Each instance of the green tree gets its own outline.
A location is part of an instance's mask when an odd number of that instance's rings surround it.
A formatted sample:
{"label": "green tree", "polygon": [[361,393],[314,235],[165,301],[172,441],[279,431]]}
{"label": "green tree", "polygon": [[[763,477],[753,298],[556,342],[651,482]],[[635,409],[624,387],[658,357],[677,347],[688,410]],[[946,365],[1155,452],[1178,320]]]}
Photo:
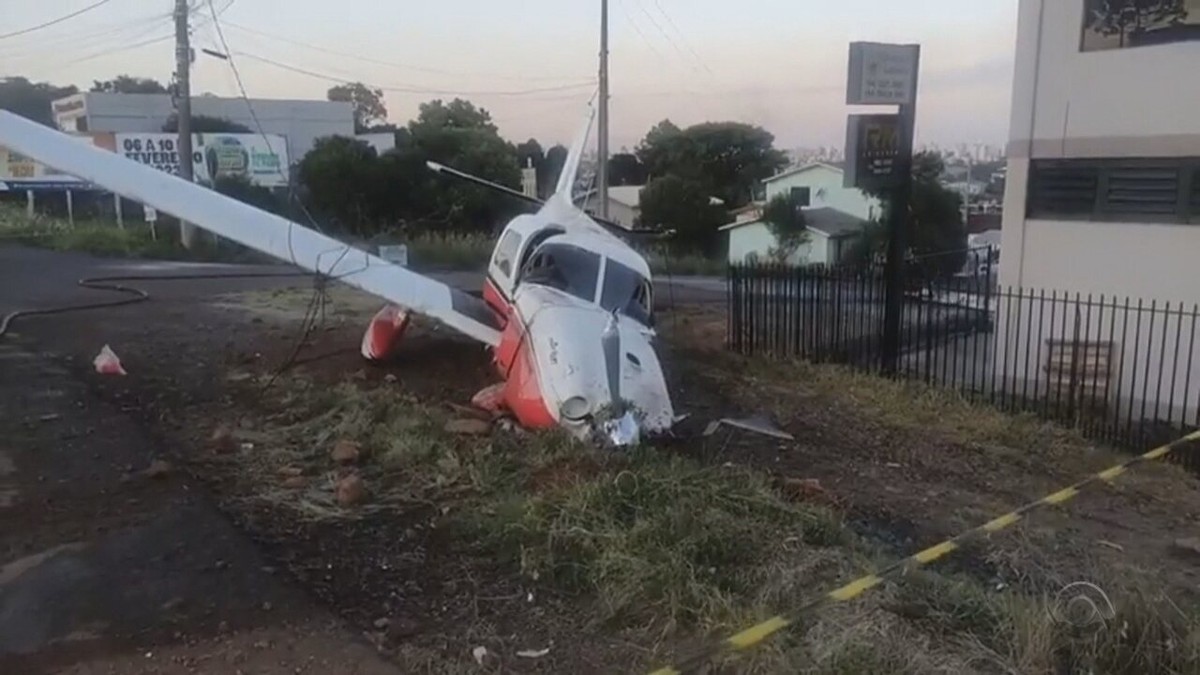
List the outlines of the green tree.
{"label": "green tree", "polygon": [[709,194],[721,198],[728,208],[737,208],[752,200],[754,186],[787,165],[786,155],[774,148],[774,136],[761,127],[737,122],[706,122],[681,130],[667,119],[651,129],[635,152],[651,178],[672,174],[704,184]]}
{"label": "green tree", "polygon": [[[254,133],[252,129],[242,124],[223,118],[199,115],[193,115],[191,119],[191,126],[193,133]],[[162,132],[178,133],[178,117],[176,113],[172,113],[162,127]]]}
{"label": "green tree", "polygon": [[616,153],[609,158],[608,169],[609,182],[610,186],[631,186],[644,185],[647,179],[646,169],[636,155],[631,153]]}
{"label": "green tree", "polygon": [[700,252],[707,255],[715,253],[719,247],[719,227],[725,222],[725,213],[721,208],[713,205],[704,185],[700,182],[675,175],[669,174],[662,177],[651,179],[640,193],[638,224],[641,228],[675,232],[670,240],[677,250]]}
{"label": "green tree", "polygon": [[0,108],[50,127],[55,127],[52,103],[55,100],[78,93],[78,89],[73,86],[60,87],[47,82],[33,82],[23,77],[0,78]]}
{"label": "green tree", "polygon": [[90,91],[95,92],[132,94],[160,94],[169,93],[168,88],[153,78],[144,78],[122,74],[113,79],[103,81],[95,80]]}
{"label": "green tree", "polygon": [[649,176],[654,177],[664,176],[672,172],[681,162],[682,158],[679,154],[683,147],[682,130],[667,118],[652,127],[635,150],[635,154],[646,170]]}
{"label": "green tree", "polygon": [[319,139],[298,165],[297,175],[305,193],[305,203],[315,214],[331,223],[337,230],[354,235],[369,236],[381,227],[387,205],[380,200],[377,187],[380,175],[377,153],[367,143],[346,137],[334,136]]}
{"label": "green tree", "polygon": [[545,154],[541,145],[537,140],[531,138],[515,147],[519,166],[523,168],[530,166],[538,170],[545,159]]}
{"label": "green tree", "polygon": [[330,88],[327,92],[327,100],[332,101],[350,102],[353,107],[356,133],[363,133],[374,126],[386,122],[388,112],[383,99],[383,93],[381,89],[371,87],[359,82],[339,85]]}
{"label": "green tree", "polygon": [[779,194],[770,200],[764,207],[762,217],[775,238],[776,246],[772,247],[770,256],[775,262],[787,263],[801,246],[809,240],[803,206],[789,194]]}
{"label": "green tree", "polygon": [[268,188],[254,184],[249,178],[241,175],[224,175],[217,178],[213,187],[218,192],[265,211],[278,214],[283,214],[285,210],[284,200]]}
{"label": "green tree", "polygon": [[[910,266],[912,279],[926,280],[948,276],[961,270],[966,260],[967,235],[961,212],[962,198],[960,194],[944,187],[939,180],[945,171],[944,159],[934,151],[914,154],[912,171],[913,183],[909,205],[910,217],[907,256],[914,261]],[[880,223],[867,228],[850,255],[863,259],[880,259],[887,251],[889,212],[891,205],[887,204]],[[871,193],[876,197],[887,200],[889,195],[882,193]]]}
{"label": "green tree", "polygon": [[[431,160],[515,189],[520,188],[520,174],[516,148],[501,137],[488,112],[463,99],[454,99],[448,103],[438,100],[420,104],[418,118],[410,122],[408,127],[413,149],[427,160]],[[430,191],[434,197],[436,217],[455,229],[480,231],[494,229],[517,212],[518,205],[513,199],[483,188],[439,176]]]}

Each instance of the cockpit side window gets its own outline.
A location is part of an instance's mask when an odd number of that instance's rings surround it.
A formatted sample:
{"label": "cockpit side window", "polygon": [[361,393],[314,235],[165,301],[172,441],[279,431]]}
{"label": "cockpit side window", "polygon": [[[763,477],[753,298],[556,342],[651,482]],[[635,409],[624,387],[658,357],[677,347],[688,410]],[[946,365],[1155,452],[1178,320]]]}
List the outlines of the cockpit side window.
{"label": "cockpit side window", "polygon": [[601,297],[601,306],[608,311],[618,311],[648,326],[653,322],[653,301],[650,281],[631,268],[609,258],[607,265]]}
{"label": "cockpit side window", "polygon": [[522,236],[514,230],[510,230],[504,235],[496,248],[496,252],[494,256],[493,263],[502,274],[511,279],[516,256],[521,244]]}

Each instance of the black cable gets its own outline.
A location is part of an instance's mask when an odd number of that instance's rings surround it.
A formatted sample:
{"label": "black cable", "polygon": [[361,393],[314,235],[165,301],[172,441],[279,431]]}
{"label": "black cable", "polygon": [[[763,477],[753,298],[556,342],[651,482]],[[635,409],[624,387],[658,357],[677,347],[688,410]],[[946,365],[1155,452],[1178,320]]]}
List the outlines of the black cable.
{"label": "black cable", "polygon": [[206,273],[171,275],[137,275],[83,278],[77,282],[78,286],[86,289],[116,292],[131,296],[120,300],[86,303],[42,309],[18,310],[9,313],[0,318],[0,338],[7,334],[15,320],[22,317],[50,315],[128,305],[143,302],[150,299],[150,294],[143,289],[122,285],[116,282],[139,281],[219,280],[226,279],[309,277],[309,273],[293,272],[281,273]]}
{"label": "black cable", "polygon": [[78,16],[109,3],[112,0],[98,0],[98,1],[79,10],[49,21],[23,29],[4,34],[0,34],[0,39],[4,39],[26,34],[58,24]]}

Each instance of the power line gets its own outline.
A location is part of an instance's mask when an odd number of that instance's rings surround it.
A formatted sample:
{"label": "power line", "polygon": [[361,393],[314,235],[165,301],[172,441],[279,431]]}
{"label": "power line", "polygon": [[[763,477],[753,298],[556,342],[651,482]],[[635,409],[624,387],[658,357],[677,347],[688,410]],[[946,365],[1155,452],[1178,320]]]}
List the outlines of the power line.
{"label": "power line", "polygon": [[65,62],[60,65],[68,65],[93,59],[100,58],[123,52],[173,39],[174,34],[167,34],[129,44],[114,47],[103,51],[97,52],[73,59]]}
{"label": "power line", "polygon": [[647,9],[644,1],[639,1],[638,6],[645,15],[662,36],[668,41],[676,52],[686,60],[689,59],[687,55],[672,36],[664,30],[662,26]]}
{"label": "power line", "polygon": [[468,73],[382,60],[360,55],[334,50],[244,26],[224,20],[226,26],[252,34],[328,54],[356,60],[363,62],[426,73],[460,77],[484,77],[517,81],[559,81],[570,80],[578,78],[539,76],[518,76],[490,73]]}
{"label": "power line", "polygon": [[[541,93],[562,92],[594,87],[595,82],[584,82],[575,84],[507,91],[480,91],[437,89],[424,88],[410,85],[382,85],[364,82],[363,83],[381,90],[398,93],[430,95],[493,96],[523,96]],[[320,79],[343,84],[356,84],[354,80],[321,73],[280,62],[272,59],[245,52],[237,52],[241,56],[265,63],[282,69]]]}
{"label": "power line", "polygon": [[692,46],[684,34],[678,27],[663,7],[660,0],[653,0],[655,6],[666,20],[670,27],[680,38],[689,51],[700,65],[707,71],[710,76],[714,75],[713,72]]}
{"label": "power line", "polygon": [[33,26],[27,28],[4,34],[0,34],[0,39],[4,39],[26,34],[49,27],[64,22],[109,3],[112,0],[98,0],[98,1],[79,10],[52,20]]}
{"label": "power line", "polygon": [[666,64],[667,58],[658,50],[641,29],[626,5],[624,0],[618,0],[621,7],[630,25],[654,55]]}
{"label": "power line", "polygon": [[117,44],[144,37],[145,29],[168,25],[170,17],[169,13],[158,13],[113,24],[90,26],[76,30],[67,29],[31,37],[27,40],[15,40],[0,44],[0,52],[7,58],[42,58],[49,54],[60,57],[64,50],[74,51],[107,46],[115,39]]}

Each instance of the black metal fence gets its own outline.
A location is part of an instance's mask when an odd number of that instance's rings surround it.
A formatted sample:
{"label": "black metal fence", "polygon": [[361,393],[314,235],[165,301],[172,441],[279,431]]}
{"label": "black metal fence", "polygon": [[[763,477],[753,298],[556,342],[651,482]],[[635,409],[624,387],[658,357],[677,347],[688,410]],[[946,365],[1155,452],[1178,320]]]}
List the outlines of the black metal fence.
{"label": "black metal fence", "polygon": [[[1159,444],[1200,427],[1200,357],[1197,353],[1200,305],[996,286],[995,255],[987,249],[957,254],[956,260],[966,258],[962,268],[913,260],[902,306],[899,375],[954,389],[1007,410],[1026,411],[1078,428],[1086,436],[1135,451]],[[882,264],[836,267],[732,266],[729,273],[728,342],[731,349],[744,353],[841,363],[874,373],[883,371],[884,278]],[[1190,458],[1190,467],[1200,471],[1200,459]]]}

